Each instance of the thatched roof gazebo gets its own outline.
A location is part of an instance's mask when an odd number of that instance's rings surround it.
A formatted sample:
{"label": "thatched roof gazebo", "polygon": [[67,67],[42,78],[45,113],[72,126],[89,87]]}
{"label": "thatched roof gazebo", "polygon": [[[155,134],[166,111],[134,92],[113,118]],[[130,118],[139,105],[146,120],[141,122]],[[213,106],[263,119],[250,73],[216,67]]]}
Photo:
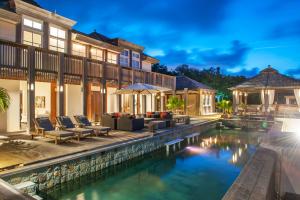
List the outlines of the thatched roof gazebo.
{"label": "thatched roof gazebo", "polygon": [[[281,74],[275,69],[270,66],[263,70],[257,75],[238,85],[234,87],[230,88],[233,92],[233,103],[234,111],[237,112],[240,104],[244,104],[248,107],[252,105],[257,105],[256,110],[264,112],[277,111],[298,111],[300,104],[300,80]],[[254,98],[253,94],[256,94],[256,98]],[[252,96],[251,98],[248,96]],[[247,101],[251,100],[251,102]]]}

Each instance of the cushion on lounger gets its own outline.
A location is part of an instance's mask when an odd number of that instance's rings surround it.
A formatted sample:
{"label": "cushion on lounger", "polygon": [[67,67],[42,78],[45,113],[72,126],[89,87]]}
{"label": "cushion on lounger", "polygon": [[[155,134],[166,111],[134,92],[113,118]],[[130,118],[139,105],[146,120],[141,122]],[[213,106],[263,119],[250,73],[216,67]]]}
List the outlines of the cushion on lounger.
{"label": "cushion on lounger", "polygon": [[49,119],[49,118],[44,117],[42,118],[37,118],[36,120],[39,126],[40,127],[44,129],[44,131],[50,131],[55,130],[52,124]]}
{"label": "cushion on lounger", "polygon": [[61,116],[57,118],[59,118],[61,124],[67,128],[75,128],[75,126],[71,120],[70,117],[65,116]]}
{"label": "cushion on lounger", "polygon": [[65,131],[49,131],[44,134],[54,136],[65,137],[70,137],[75,135],[71,132]]}
{"label": "cushion on lounger", "polygon": [[79,133],[83,133],[83,134],[87,133],[91,133],[94,131],[92,129],[80,128],[68,128],[67,131],[75,132]]}
{"label": "cushion on lounger", "polygon": [[98,126],[87,126],[85,127],[90,129],[102,131],[108,131],[112,129],[110,127]]}
{"label": "cushion on lounger", "polygon": [[82,116],[77,116],[78,120],[83,124],[86,126],[91,126],[92,125],[87,118],[88,117]]}

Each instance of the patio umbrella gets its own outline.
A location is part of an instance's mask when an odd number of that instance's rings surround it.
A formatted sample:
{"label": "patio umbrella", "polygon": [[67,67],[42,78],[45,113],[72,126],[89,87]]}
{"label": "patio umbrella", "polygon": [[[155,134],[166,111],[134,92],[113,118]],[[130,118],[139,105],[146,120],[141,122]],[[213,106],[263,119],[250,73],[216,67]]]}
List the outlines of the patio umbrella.
{"label": "patio umbrella", "polygon": [[137,113],[140,114],[140,94],[154,94],[156,93],[170,91],[170,89],[162,87],[152,85],[148,84],[140,83],[137,83],[130,85],[115,92],[115,94],[137,94]]}

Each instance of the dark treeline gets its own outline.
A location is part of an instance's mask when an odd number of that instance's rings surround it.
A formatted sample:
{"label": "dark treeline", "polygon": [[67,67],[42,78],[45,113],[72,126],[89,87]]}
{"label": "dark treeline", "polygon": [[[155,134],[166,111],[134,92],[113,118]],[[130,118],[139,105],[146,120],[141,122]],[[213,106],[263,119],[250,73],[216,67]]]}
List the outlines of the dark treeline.
{"label": "dark treeline", "polygon": [[220,99],[224,99],[231,100],[232,98],[232,92],[227,89],[238,84],[246,80],[246,76],[234,76],[222,74],[219,67],[213,67],[206,69],[202,69],[202,70],[195,68],[189,67],[189,65],[184,64],[176,67],[175,70],[169,70],[167,66],[159,64],[156,64],[152,66],[152,71],[162,73],[164,74],[177,76],[178,75],[184,75],[199,82],[203,83],[211,87],[216,90],[217,90],[217,92],[216,96],[220,98]]}

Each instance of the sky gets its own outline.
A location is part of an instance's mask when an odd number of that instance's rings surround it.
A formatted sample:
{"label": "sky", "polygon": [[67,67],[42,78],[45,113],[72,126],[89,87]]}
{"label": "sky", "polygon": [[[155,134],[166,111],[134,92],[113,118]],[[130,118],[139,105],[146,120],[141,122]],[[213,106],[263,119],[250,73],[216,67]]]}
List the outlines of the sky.
{"label": "sky", "polygon": [[74,28],[85,33],[89,33],[95,30],[112,38],[119,37],[145,47],[146,53],[159,59],[161,64],[167,65],[171,70],[181,64],[186,64],[199,69],[214,67],[220,67],[223,73],[235,75],[253,76],[266,67],[270,65],[285,74],[300,78],[300,0],[179,0],[101,0],[35,0],[45,9],[56,12],[62,16],[78,21]]}

